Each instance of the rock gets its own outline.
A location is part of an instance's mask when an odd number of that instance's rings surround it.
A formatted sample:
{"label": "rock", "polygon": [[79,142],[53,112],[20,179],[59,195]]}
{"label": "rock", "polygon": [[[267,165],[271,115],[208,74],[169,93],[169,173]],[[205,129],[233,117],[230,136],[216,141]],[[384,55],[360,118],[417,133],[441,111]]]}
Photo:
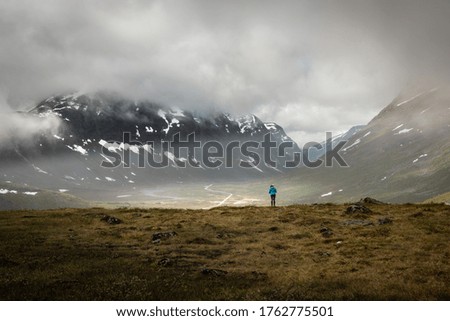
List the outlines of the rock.
{"label": "rock", "polygon": [[324,227],[322,228],[321,228],[319,232],[321,233],[323,237],[330,237],[333,233],[329,228],[325,227]]}
{"label": "rock", "polygon": [[316,251],[315,254],[321,257],[329,257],[332,255],[328,252],[324,251]]}
{"label": "rock", "polygon": [[187,244],[203,244],[212,245],[216,244],[216,243],[210,240],[204,238],[198,237],[191,240],[187,241]]}
{"label": "rock", "polygon": [[350,225],[366,226],[370,226],[375,224],[374,223],[368,220],[350,220],[343,222],[343,225],[349,226]]}
{"label": "rock", "polygon": [[363,205],[359,203],[355,203],[357,204],[353,204],[348,207],[345,212],[346,214],[361,213],[370,213],[372,212],[370,209]]}
{"label": "rock", "polygon": [[386,218],[382,218],[378,219],[378,221],[379,225],[392,224],[393,220],[389,218],[385,217]]}
{"label": "rock", "polygon": [[118,218],[107,215],[103,215],[101,219],[101,221],[103,221],[109,224],[114,225],[121,224],[122,222],[122,220],[118,219]]}
{"label": "rock", "polygon": [[377,200],[373,198],[367,197],[363,198],[357,203],[366,204],[384,204],[386,203]]}
{"label": "rock", "polygon": [[228,272],[223,270],[214,269],[210,269],[207,268],[203,269],[202,269],[201,273],[205,275],[209,275],[216,276],[216,277],[223,276],[227,274],[228,274]]}
{"label": "rock", "polygon": [[222,239],[228,239],[236,237],[236,235],[232,233],[231,233],[222,232],[217,234],[217,238]]}
{"label": "rock", "polygon": [[313,253],[312,260],[316,263],[320,263],[326,261],[331,257],[331,253],[324,251],[316,251]]}
{"label": "rock", "polygon": [[167,258],[164,258],[162,259],[158,262],[159,267],[160,266],[169,266],[173,264],[173,262],[171,259]]}
{"label": "rock", "polygon": [[170,231],[166,232],[162,232],[154,233],[152,237],[152,241],[154,242],[158,240],[167,239],[179,235],[174,231]]}
{"label": "rock", "polygon": [[252,278],[254,278],[256,280],[267,280],[268,278],[268,277],[267,273],[260,272],[256,271],[252,271],[251,274]]}

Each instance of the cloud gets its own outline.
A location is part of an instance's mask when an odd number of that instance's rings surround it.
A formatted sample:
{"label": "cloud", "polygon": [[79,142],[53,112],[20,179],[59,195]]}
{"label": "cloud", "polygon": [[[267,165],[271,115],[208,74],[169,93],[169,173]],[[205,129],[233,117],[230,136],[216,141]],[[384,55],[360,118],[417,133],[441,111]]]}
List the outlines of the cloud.
{"label": "cloud", "polygon": [[298,141],[317,136],[324,131],[341,131],[353,125],[367,122],[405,87],[420,80],[435,82],[448,81],[450,62],[450,4],[447,0],[313,1],[132,1],[114,0],[106,1],[70,0],[16,1],[7,0],[0,3],[0,89],[7,94],[7,102],[15,108],[30,106],[46,96],[65,91],[80,91],[113,90],[134,98],[143,98],[182,108],[201,110],[222,110],[238,114],[254,113],[264,120],[278,122]]}
{"label": "cloud", "polygon": [[18,145],[23,146],[32,145],[36,138],[37,137],[42,134],[56,134],[61,124],[60,118],[55,116],[39,117],[35,115],[31,115],[24,113],[19,113],[11,109],[5,102],[0,95],[0,149],[14,147]]}
{"label": "cloud", "polygon": [[0,147],[10,147],[17,143],[23,146],[25,145],[38,135],[47,133],[56,134],[60,125],[60,120],[56,117],[46,117],[41,119],[37,119],[33,117],[21,114],[0,114]]}

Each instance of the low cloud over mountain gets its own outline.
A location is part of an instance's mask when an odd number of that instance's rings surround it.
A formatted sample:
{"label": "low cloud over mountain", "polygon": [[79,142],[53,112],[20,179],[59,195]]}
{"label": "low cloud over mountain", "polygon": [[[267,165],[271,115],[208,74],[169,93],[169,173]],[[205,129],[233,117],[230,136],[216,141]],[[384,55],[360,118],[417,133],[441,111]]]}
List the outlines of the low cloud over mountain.
{"label": "low cloud over mountain", "polygon": [[420,1],[416,0],[376,1],[269,1],[124,1],[65,1],[45,0],[41,1],[2,1],[0,5],[0,88],[10,106],[21,109],[32,106],[45,97],[65,91],[91,92],[104,89],[117,91],[134,99],[147,99],[187,110],[220,110],[261,115],[263,121],[277,121],[296,141],[323,140],[323,131],[342,131],[355,124],[366,123],[406,85],[419,79],[437,83],[448,77],[450,50],[450,3],[445,0]]}
{"label": "low cloud over mountain", "polygon": [[57,132],[62,121],[57,117],[38,117],[35,115],[24,113],[19,113],[11,109],[5,101],[4,101],[0,95],[0,147],[9,147],[17,143],[22,145],[33,144],[29,141],[36,135],[52,133],[52,134]]}

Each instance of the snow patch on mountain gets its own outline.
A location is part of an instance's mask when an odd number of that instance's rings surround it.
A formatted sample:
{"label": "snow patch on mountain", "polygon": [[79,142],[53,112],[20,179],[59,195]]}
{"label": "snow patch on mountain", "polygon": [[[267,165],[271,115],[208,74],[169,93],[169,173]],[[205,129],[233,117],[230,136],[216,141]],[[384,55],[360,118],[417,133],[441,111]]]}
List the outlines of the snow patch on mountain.
{"label": "snow patch on mountain", "polygon": [[429,110],[431,107],[429,107],[424,110],[419,113],[422,114]]}
{"label": "snow patch on mountain", "polygon": [[277,130],[277,128],[275,124],[273,123],[264,123],[264,127],[265,126],[267,130],[272,131],[273,129],[273,131]]}
{"label": "snow patch on mountain", "polygon": [[[142,148],[146,151],[151,152],[149,145],[145,145],[143,146],[126,144],[122,142],[120,144],[116,142],[110,143],[109,143],[102,139],[102,140],[99,141],[99,145],[100,145],[105,148],[109,150],[108,151],[117,153],[121,151],[129,150],[135,154],[139,154],[139,149]],[[108,161],[110,161],[109,158]]]}
{"label": "snow patch on mountain", "polygon": [[412,101],[413,100],[423,95],[425,93],[421,93],[419,94],[418,94],[409,99],[406,100],[401,102],[396,105],[398,107]]}
{"label": "snow patch on mountain", "polygon": [[87,150],[82,147],[78,145],[74,144],[73,146],[67,145],[66,146],[70,149],[81,154],[85,156],[89,154],[88,153]]}
{"label": "snow patch on mountain", "polygon": [[257,126],[256,121],[256,117],[253,115],[245,115],[247,116],[243,116],[236,120],[236,123],[237,121],[241,133],[244,133],[249,132],[256,128]]}
{"label": "snow patch on mountain", "polygon": [[125,195],[119,195],[115,197],[117,198],[128,198],[132,196],[133,195],[127,195],[129,194]]}
{"label": "snow patch on mountain", "polygon": [[186,116],[183,111],[179,108],[178,107],[174,107],[169,113],[170,113],[170,115],[177,117],[186,117]]}
{"label": "snow patch on mountain", "polygon": [[412,162],[415,163],[419,161],[420,159],[428,156],[428,154],[423,154],[421,155]]}
{"label": "snow patch on mountain", "polygon": [[264,171],[257,167],[254,163],[255,160],[253,158],[249,157],[249,160],[245,160],[241,159],[241,162],[244,163],[248,164],[250,167],[262,173],[264,172]]}
{"label": "snow patch on mountain", "polygon": [[408,103],[424,95],[424,94],[431,93],[437,90],[439,88],[437,87],[432,89],[431,90],[422,92],[408,99],[401,102],[396,105],[398,107]]}
{"label": "snow patch on mountain", "polygon": [[59,140],[64,141],[64,138],[59,136],[55,134],[54,133],[53,137]]}
{"label": "snow patch on mountain", "polygon": [[114,164],[114,162],[106,156],[101,153],[100,152],[100,156],[104,158],[105,160],[106,161],[112,164]]}
{"label": "snow patch on mountain", "polygon": [[356,139],[356,141],[354,143],[347,147],[342,150],[345,151],[346,151],[351,148],[355,146],[361,142],[361,141],[360,139]]}
{"label": "snow patch on mountain", "polygon": [[167,151],[163,153],[165,154],[164,155],[172,162],[174,167],[178,167],[177,161],[186,163],[187,161],[187,159],[182,157],[181,158],[177,158],[174,154],[168,151]]}
{"label": "snow patch on mountain", "polygon": [[10,194],[17,194],[17,191],[16,190],[0,189],[0,194],[4,195],[9,193]]}
{"label": "snow patch on mountain", "polygon": [[30,196],[35,196],[39,193],[37,192],[32,192],[26,191],[28,192],[23,192],[22,194]]}
{"label": "snow patch on mountain", "polygon": [[38,172],[42,174],[47,174],[48,176],[48,172],[45,171],[38,167],[33,164],[31,164],[34,169]]}
{"label": "snow patch on mountain", "polygon": [[179,121],[177,118],[173,118],[169,123],[169,121],[167,117],[167,113],[161,109],[159,109],[158,112],[158,116],[160,116],[166,122],[167,126],[167,127],[161,130],[167,135],[170,130],[173,126],[173,125],[178,124],[178,126],[180,122]]}
{"label": "snow patch on mountain", "polygon": [[408,128],[410,129],[404,129],[400,130],[397,134],[402,134],[410,132],[410,131],[414,129],[412,128]]}

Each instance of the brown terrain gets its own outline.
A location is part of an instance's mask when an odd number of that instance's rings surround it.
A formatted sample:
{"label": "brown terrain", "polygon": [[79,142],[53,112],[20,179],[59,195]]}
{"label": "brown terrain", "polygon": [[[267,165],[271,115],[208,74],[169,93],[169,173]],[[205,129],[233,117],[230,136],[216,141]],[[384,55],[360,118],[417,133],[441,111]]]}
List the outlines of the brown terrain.
{"label": "brown terrain", "polygon": [[450,206],[443,204],[404,204],[400,205],[380,204],[371,198],[356,204],[339,204],[296,205],[276,208],[262,207],[220,207],[207,210],[140,208],[106,209],[102,208],[35,211],[0,211],[0,300],[450,300],[450,294],[450,219]]}

